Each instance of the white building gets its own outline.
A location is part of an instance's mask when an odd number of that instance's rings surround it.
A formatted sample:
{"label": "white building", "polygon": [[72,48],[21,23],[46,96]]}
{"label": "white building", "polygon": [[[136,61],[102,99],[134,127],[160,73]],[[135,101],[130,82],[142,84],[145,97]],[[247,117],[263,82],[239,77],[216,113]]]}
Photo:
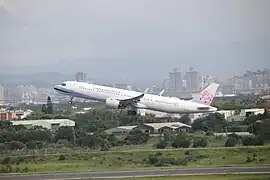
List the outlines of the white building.
{"label": "white building", "polygon": [[171,118],[180,119],[182,115],[181,114],[173,113],[168,113],[157,111],[150,110],[146,109],[139,109],[137,110],[138,114],[140,114],[142,116],[148,115],[152,115],[156,117],[157,118]]}
{"label": "white building", "polygon": [[252,109],[242,109],[240,113],[241,118],[242,117],[246,117],[252,115],[254,115],[263,114],[265,110],[261,108],[254,108]]}
{"label": "white building", "polygon": [[224,115],[225,120],[232,121],[232,119],[235,115],[235,110],[220,110],[216,112],[223,115]]}
{"label": "white building", "polygon": [[45,128],[49,129],[53,131],[57,130],[59,127],[66,126],[74,127],[75,126],[75,122],[71,120],[67,119],[44,119],[42,120],[27,120],[11,121],[13,125],[22,125],[28,127],[26,128],[30,128],[34,126],[41,126]]}

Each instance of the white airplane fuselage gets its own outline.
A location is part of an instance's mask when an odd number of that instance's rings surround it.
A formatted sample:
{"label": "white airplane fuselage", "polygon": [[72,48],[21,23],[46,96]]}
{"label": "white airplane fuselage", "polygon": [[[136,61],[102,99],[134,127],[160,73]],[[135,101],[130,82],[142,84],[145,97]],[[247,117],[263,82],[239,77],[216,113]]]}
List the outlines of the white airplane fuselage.
{"label": "white airplane fuselage", "polygon": [[[74,81],[66,81],[61,84],[54,87],[54,90],[60,93],[71,97],[75,97],[104,102],[109,107],[114,108],[118,108],[111,102],[115,102],[116,99],[121,100],[132,98],[140,95],[143,93],[134,91],[115,88],[110,87],[106,86],[97,85]],[[144,94],[144,95],[137,104],[136,109],[146,109],[163,112],[170,113],[199,113],[216,112],[217,108],[208,105],[182,100],[175,98],[161,96],[157,95],[149,94]]]}

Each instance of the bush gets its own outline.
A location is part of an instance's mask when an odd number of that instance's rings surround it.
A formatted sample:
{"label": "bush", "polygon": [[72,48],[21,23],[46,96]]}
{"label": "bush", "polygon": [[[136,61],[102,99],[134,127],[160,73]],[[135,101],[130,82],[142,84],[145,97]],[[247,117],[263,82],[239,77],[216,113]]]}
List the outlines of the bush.
{"label": "bush", "polygon": [[172,147],[177,148],[188,148],[190,146],[191,142],[185,134],[181,134],[177,135],[177,136],[174,142],[172,143]]}
{"label": "bush", "polygon": [[61,154],[59,157],[59,160],[62,161],[66,159],[65,155]]}
{"label": "bush", "polygon": [[42,142],[38,141],[30,141],[26,143],[26,147],[29,149],[41,149],[43,147]]}
{"label": "bush", "polygon": [[184,140],[179,140],[172,143],[172,147],[175,148],[188,148],[190,146],[191,142],[187,139],[182,139]]}
{"label": "bush", "polygon": [[235,145],[239,142],[238,141],[235,137],[229,137],[227,141],[225,143],[225,147],[232,147],[237,146]]}
{"label": "bush", "polygon": [[264,145],[264,140],[262,136],[258,136],[254,137],[248,137],[244,138],[242,143],[243,143],[244,146],[260,146]]}
{"label": "bush", "polygon": [[165,149],[167,144],[165,144],[167,143],[163,140],[159,142],[156,146],[157,149]]}
{"label": "bush", "polygon": [[214,132],[212,131],[207,131],[205,135],[208,136],[214,136]]}
{"label": "bush", "polygon": [[254,138],[249,136],[250,137],[245,137],[242,142],[243,145],[246,146],[250,146],[255,144],[255,140],[254,142],[255,139]]}
{"label": "bush", "polygon": [[196,147],[194,148],[199,147],[206,147],[208,143],[206,138],[200,138],[195,140],[194,139],[193,147]]}
{"label": "bush", "polygon": [[6,165],[10,163],[11,161],[11,157],[4,157],[1,163],[2,165]]}
{"label": "bush", "polygon": [[234,139],[240,140],[241,138],[242,137],[235,133],[231,133],[233,134],[229,134],[228,137],[231,138],[236,138]]}
{"label": "bush", "polygon": [[264,144],[264,140],[262,136],[257,136],[255,139],[255,144],[253,145],[258,146],[263,146]]}

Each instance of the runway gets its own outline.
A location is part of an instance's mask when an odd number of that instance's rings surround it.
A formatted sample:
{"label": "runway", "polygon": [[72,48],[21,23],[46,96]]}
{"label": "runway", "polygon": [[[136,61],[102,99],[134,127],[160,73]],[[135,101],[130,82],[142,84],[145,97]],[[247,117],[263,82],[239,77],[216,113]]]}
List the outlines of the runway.
{"label": "runway", "polygon": [[112,178],[135,177],[157,176],[188,175],[200,175],[215,174],[238,173],[252,173],[250,174],[259,173],[270,173],[270,166],[268,167],[233,167],[211,168],[203,168],[181,169],[164,169],[146,170],[124,171],[118,171],[96,172],[85,172],[63,173],[50,173],[28,174],[4,174],[0,175],[0,180],[67,180],[78,179],[101,178]]}

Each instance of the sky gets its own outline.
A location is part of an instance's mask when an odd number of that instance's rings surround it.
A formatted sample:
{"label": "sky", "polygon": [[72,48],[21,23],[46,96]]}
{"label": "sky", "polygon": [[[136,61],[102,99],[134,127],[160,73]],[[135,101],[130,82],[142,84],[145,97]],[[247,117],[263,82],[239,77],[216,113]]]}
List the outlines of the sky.
{"label": "sky", "polygon": [[158,0],[0,0],[0,64],[4,67],[44,66],[49,64],[57,66],[62,63],[76,62],[78,71],[80,67],[80,58],[87,59],[87,63],[81,65],[82,69],[89,66],[98,67],[107,70],[121,68],[122,74],[118,71],[119,75],[129,76],[129,69],[135,66],[139,68],[144,66],[139,74],[145,76],[150,67],[154,74],[161,71],[167,72],[176,67],[185,72],[191,66],[206,74],[212,74],[222,76],[234,74],[240,74],[247,69],[255,70],[261,68],[270,67],[270,0]]}

